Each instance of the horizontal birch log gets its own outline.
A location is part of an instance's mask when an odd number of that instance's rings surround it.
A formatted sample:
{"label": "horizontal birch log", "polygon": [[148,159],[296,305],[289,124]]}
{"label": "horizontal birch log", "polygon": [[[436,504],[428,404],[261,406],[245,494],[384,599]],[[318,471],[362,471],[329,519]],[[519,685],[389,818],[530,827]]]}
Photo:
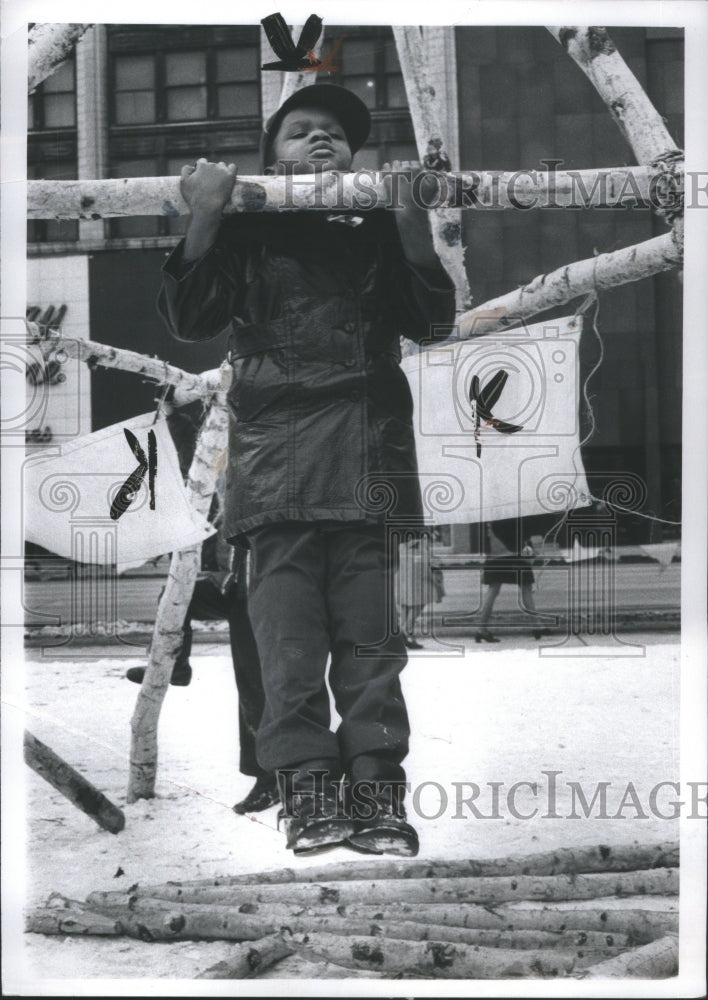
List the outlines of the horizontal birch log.
{"label": "horizontal birch log", "polygon": [[69,58],[76,44],[91,24],[68,23],[64,24],[43,23],[34,25],[30,30],[28,38],[28,88],[30,95],[41,82],[49,76],[64,62]]}
{"label": "horizontal birch log", "polygon": [[119,833],[125,826],[125,814],[90,782],[50,748],[27,731],[24,732],[24,760],[30,767],[70,801],[74,805],[89,816],[102,828],[114,834]]}
{"label": "horizontal birch log", "polygon": [[605,27],[592,27],[561,26],[547,28],[591,81],[640,163],[649,163],[662,154],[677,151],[677,147],[670,135],[663,120],[652,104],[644,90],[616,48]]}
{"label": "horizontal birch log", "polygon": [[537,276],[529,283],[504,295],[484,303],[462,315],[457,319],[459,338],[466,339],[513,327],[547,310],[567,303],[592,291],[596,292],[639,280],[680,266],[682,262],[682,249],[674,238],[674,233],[668,233],[639,244],[566,265],[548,274]]}
{"label": "horizontal birch log", "polygon": [[50,935],[121,936],[122,928],[119,920],[110,916],[90,911],[78,905],[68,905],[62,908],[50,906],[34,908],[26,914],[25,928],[27,932]]}
{"label": "horizontal birch log", "polygon": [[[631,945],[643,944],[669,933],[678,932],[678,912],[634,908],[639,900],[629,899],[630,909],[598,908],[562,909],[550,906],[515,908],[511,905],[503,905],[493,908],[472,904],[460,904],[452,905],[433,903],[423,907],[409,903],[355,904],[337,908],[337,912],[357,919],[403,921],[430,923],[438,926],[461,927],[471,929],[498,929],[515,933],[525,931],[546,932],[557,935],[574,931],[626,936]],[[323,907],[312,907],[307,912],[313,916],[329,912]],[[257,907],[260,912],[267,908],[264,904]]]}
{"label": "horizontal birch log", "polygon": [[532,854],[483,859],[397,861],[390,859],[368,862],[350,862],[293,869],[286,868],[206,879],[164,883],[159,886],[141,886],[143,892],[166,885],[177,885],[183,887],[280,884],[291,882],[307,882],[396,878],[430,878],[531,875],[581,874],[595,872],[632,871],[661,867],[679,867],[679,843],[670,841],[651,845],[601,845],[585,848],[563,848]]}
{"label": "horizontal birch log", "polygon": [[577,957],[550,950],[532,950],[526,952],[452,944],[443,942],[410,942],[370,936],[358,936],[347,939],[334,935],[316,932],[292,938],[299,953],[310,959],[323,959],[348,968],[374,970],[387,973],[389,977],[464,979],[494,979],[524,977],[538,978],[567,976],[580,967]]}
{"label": "horizontal birch log", "polygon": [[131,372],[164,385],[175,386],[175,401],[180,406],[224,389],[224,377],[221,369],[213,369],[199,374],[189,373],[157,358],[151,358],[137,352],[113,347],[89,340],[67,338],[62,335],[42,337],[35,323],[27,323],[30,342],[40,344],[50,350],[64,351],[68,357],[76,358],[87,363],[90,368],[98,366]]}
{"label": "horizontal birch log", "polygon": [[148,927],[154,936],[165,935],[169,939],[203,939],[256,940],[264,936],[280,932],[301,933],[320,931],[348,936],[353,934],[381,936],[406,940],[436,940],[485,946],[515,948],[554,948],[596,950],[626,948],[630,936],[602,931],[573,930],[552,932],[529,928],[510,930],[499,928],[468,928],[408,920],[387,919],[386,914],[378,914],[376,918],[355,917],[341,912],[342,908],[322,914],[277,907],[252,914],[249,908],[212,904],[176,903],[164,900],[137,898],[126,906],[105,908],[106,915],[130,928],[137,925]]}
{"label": "horizontal birch log", "polygon": [[[508,876],[472,878],[388,879],[369,881],[325,882],[314,884],[291,883],[280,885],[181,888],[176,886],[150,890],[150,897],[197,903],[221,903],[234,906],[257,903],[297,903],[307,906],[331,903],[335,904],[404,902],[415,903],[475,903],[487,905],[520,900],[552,901],[590,899],[606,896],[656,895],[673,895],[678,893],[678,869],[655,869],[650,871],[607,873],[566,876]],[[127,901],[127,894],[118,892],[96,892],[88,896],[87,903],[102,907]],[[130,895],[139,898],[146,898],[138,886]]]}
{"label": "horizontal birch log", "polygon": [[197,979],[218,979],[227,980],[255,978],[281,960],[294,952],[294,948],[279,934],[264,938],[254,944],[244,945],[236,949],[231,957],[214,965],[195,977]]}
{"label": "horizontal birch log", "polygon": [[[654,196],[652,181],[655,172],[648,166],[561,171],[466,171],[439,175],[439,193],[429,197],[430,207],[493,210],[535,208],[587,208],[642,203],[650,204]],[[147,177],[95,180],[27,181],[28,219],[98,219],[144,215],[178,217],[190,212],[181,194],[179,177]],[[388,206],[387,188],[380,174],[369,170],[350,173],[325,172],[314,178],[308,174],[285,177],[263,176],[242,176],[236,183],[225,213],[347,209],[352,208],[362,211]]]}
{"label": "horizontal birch log", "polygon": [[672,977],[678,975],[678,937],[670,935],[641,947],[590,967],[584,974],[584,978],[600,979],[629,978],[656,979]]}
{"label": "horizontal birch log", "polygon": [[430,903],[423,907],[417,904],[389,902],[379,904],[319,905],[304,907],[294,904],[242,904],[239,908],[241,913],[273,922],[276,926],[287,926],[292,919],[334,916],[368,921],[413,922],[428,925],[518,933],[523,932],[547,932],[556,936],[573,932],[607,934],[625,936],[631,945],[643,944],[668,934],[678,932],[678,910],[652,910],[637,908],[638,899],[627,899],[628,908],[589,908],[567,909],[551,906],[517,908],[512,904],[493,908],[472,904],[452,904]]}

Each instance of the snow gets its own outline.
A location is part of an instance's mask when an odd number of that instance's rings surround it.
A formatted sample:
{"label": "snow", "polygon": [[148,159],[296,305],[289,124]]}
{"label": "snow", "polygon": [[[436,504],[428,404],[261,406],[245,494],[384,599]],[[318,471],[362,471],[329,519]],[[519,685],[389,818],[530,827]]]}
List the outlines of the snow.
{"label": "snow", "polygon": [[[645,645],[643,657],[616,657],[617,647],[583,649],[584,656],[541,657],[534,643],[514,640],[481,650],[467,639],[464,656],[441,656],[429,651],[412,655],[403,677],[413,732],[407,768],[412,787],[408,810],[420,833],[421,858],[494,857],[576,845],[650,843],[678,839],[678,821],[655,816],[648,805],[650,791],[659,781],[678,781],[679,649],[678,636],[631,636]],[[192,658],[194,677],[189,688],[169,688],[160,717],[157,797],[126,805],[131,717],[138,689],[124,678],[127,667],[144,663],[143,658],[101,656],[101,649],[82,650],[76,659],[47,658],[37,650],[26,658],[26,726],[125,810],[126,828],[117,836],[103,831],[27,767],[19,771],[26,782],[26,835],[25,897],[29,907],[43,903],[53,891],[82,901],[91,891],[121,889],[138,882],[150,883],[359,859],[342,847],[313,859],[293,859],[276,827],[276,807],[252,817],[238,817],[230,807],[249,790],[252,780],[238,773],[236,697],[228,646],[195,647]],[[29,934],[18,937],[15,957],[19,979],[35,981],[37,993],[78,993],[76,979],[188,979],[233,953],[233,942],[152,944],[128,939],[64,938]],[[607,818],[568,818],[572,806],[566,782],[579,782],[589,802],[598,782],[609,782]],[[288,959],[270,977],[310,975],[304,963]],[[544,772],[557,771],[556,818],[548,818],[548,776]],[[630,781],[645,818],[630,804],[617,814]],[[538,793],[523,785],[509,802],[508,793],[515,782],[538,782]],[[478,785],[477,817],[465,801],[473,791],[468,783]],[[658,809],[670,814],[671,792],[658,796]],[[499,789],[499,809],[493,809],[493,782]],[[521,818],[536,807],[534,819]]]}

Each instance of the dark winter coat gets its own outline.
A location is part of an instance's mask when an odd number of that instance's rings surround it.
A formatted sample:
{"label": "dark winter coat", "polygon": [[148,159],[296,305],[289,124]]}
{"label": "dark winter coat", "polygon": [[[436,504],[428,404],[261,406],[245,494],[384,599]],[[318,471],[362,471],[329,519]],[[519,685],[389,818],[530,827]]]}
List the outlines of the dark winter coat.
{"label": "dark winter coat", "polygon": [[417,270],[406,262],[392,214],[374,210],[356,227],[327,219],[323,212],[231,217],[223,221],[216,244],[198,261],[184,263],[181,243],[166,262],[158,307],[174,337],[189,341],[208,339],[227,331],[234,375],[228,397],[230,413],[230,456],[224,533],[231,538],[261,524],[286,520],[362,520],[420,516],[421,510],[412,422],[412,400],[407,381],[400,368],[399,334],[418,342],[431,337],[431,325],[451,324],[454,318],[454,287],[442,267]]}

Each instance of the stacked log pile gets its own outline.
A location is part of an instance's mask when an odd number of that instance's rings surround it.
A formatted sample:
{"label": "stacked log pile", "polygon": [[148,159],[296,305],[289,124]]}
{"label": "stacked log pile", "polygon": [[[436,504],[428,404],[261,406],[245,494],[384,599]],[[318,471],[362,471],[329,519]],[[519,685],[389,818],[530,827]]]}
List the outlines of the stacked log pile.
{"label": "stacked log pile", "polygon": [[93,892],[81,903],[53,893],[46,905],[28,914],[27,930],[46,934],[121,935],[148,941],[223,940],[238,942],[231,960],[203,972],[199,978],[250,978],[295,952],[309,961],[339,967],[343,978],[363,971],[384,978],[498,979],[531,977],[664,978],[678,973],[678,909],[647,905],[648,897],[678,898],[678,845],[667,843],[652,846],[600,847],[485,860],[400,862],[384,860],[272,871],[194,881],[130,887],[126,891]]}

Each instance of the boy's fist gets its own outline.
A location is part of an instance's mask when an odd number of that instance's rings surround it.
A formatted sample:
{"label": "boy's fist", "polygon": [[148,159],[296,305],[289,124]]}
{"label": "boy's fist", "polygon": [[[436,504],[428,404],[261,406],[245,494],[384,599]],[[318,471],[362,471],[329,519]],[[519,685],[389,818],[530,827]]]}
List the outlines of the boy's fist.
{"label": "boy's fist", "polygon": [[221,214],[225,205],[229,202],[236,178],[237,168],[233,163],[227,165],[222,161],[218,163],[209,162],[204,158],[199,158],[194,165],[185,165],[181,171],[181,192],[192,213],[202,213]]}

